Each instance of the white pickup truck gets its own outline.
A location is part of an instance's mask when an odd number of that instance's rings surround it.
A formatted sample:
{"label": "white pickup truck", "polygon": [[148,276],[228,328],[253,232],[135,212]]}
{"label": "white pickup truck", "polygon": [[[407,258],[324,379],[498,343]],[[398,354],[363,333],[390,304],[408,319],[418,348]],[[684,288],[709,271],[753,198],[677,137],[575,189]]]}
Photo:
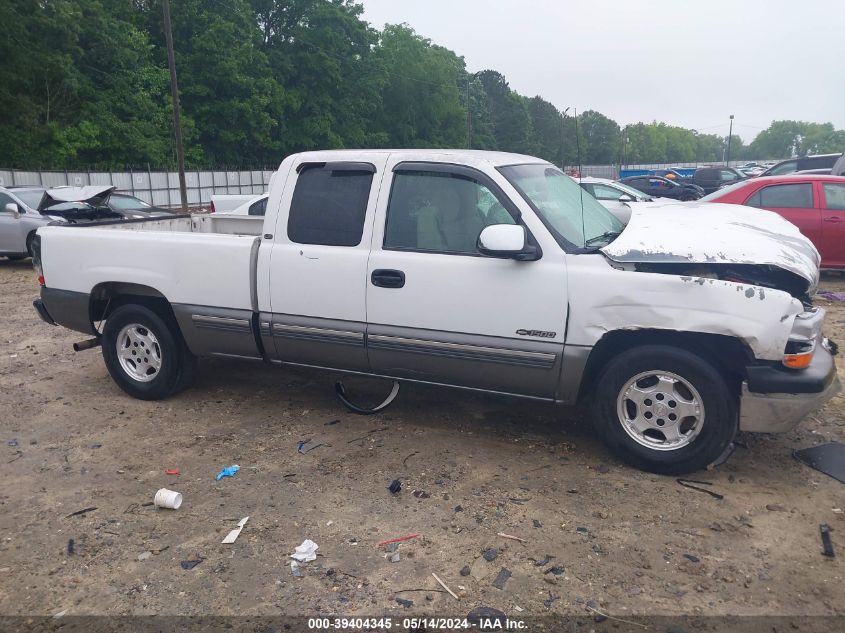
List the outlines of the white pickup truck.
{"label": "white pickup truck", "polygon": [[83,346],[101,345],[108,371],[122,390],[139,399],[162,399],[189,385],[199,356],[212,355],[314,367],[564,403],[590,402],[598,435],[627,462],[655,472],[678,473],[700,469],[725,456],[737,431],[784,432],[839,391],[831,343],[821,335],[824,311],[811,303],[818,279],[819,254],[797,228],[773,213],[731,205],[677,206],[634,211],[626,227],[555,166],[530,156],[478,151],[315,151],[287,157],[274,176],[264,217],[204,216],[40,228],[35,246],[42,295],[34,304],[44,320],[96,336]]}

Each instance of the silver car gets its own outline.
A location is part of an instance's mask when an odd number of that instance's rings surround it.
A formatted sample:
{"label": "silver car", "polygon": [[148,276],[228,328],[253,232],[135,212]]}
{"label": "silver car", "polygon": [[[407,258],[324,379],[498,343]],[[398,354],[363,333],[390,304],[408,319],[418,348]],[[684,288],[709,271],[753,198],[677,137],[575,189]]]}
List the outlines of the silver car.
{"label": "silver car", "polygon": [[37,209],[45,191],[43,187],[0,187],[0,256],[5,256],[11,259],[21,259],[31,255],[31,246],[33,238],[37,229],[50,223],[53,219],[42,215]]}

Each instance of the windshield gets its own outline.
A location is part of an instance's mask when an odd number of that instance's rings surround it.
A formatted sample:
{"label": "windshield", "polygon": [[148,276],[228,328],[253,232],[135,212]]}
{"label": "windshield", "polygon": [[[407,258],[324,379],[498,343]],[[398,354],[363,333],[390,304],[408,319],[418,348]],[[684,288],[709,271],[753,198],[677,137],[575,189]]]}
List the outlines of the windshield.
{"label": "windshield", "polygon": [[140,199],[130,196],[118,196],[112,195],[109,200],[109,204],[113,209],[122,210],[135,210],[150,207],[150,205]]}
{"label": "windshield", "polygon": [[[588,241],[597,247],[608,243],[624,229],[624,225],[573,180],[558,169],[546,164],[528,164],[502,167],[498,170],[503,174],[538,215],[562,247],[568,251],[584,246]],[[598,244],[596,238],[607,235],[603,244]]]}
{"label": "windshield", "polygon": [[727,194],[747,185],[749,181],[743,180],[733,184],[724,186],[716,190],[709,194],[702,197],[697,201],[701,202],[709,202],[721,198]]}
{"label": "windshield", "polygon": [[14,191],[14,193],[24,204],[32,209],[37,209],[40,202],[43,196],[44,190],[30,190],[28,191]]}

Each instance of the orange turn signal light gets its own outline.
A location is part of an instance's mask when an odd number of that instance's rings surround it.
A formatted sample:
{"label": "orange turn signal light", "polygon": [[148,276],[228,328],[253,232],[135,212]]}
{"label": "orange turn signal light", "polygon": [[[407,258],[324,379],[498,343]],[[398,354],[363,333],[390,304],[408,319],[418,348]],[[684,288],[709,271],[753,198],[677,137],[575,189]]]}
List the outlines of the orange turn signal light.
{"label": "orange turn signal light", "polygon": [[811,363],[813,355],[813,351],[800,354],[785,354],[782,362],[784,366],[794,369],[806,369]]}

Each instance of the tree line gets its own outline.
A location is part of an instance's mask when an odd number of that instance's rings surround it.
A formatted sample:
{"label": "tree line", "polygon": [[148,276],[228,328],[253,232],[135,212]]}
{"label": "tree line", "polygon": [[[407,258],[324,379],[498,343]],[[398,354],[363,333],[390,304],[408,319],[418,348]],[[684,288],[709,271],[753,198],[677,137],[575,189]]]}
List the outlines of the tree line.
{"label": "tree line", "polygon": [[[587,164],[701,161],[723,160],[727,138],[656,122],[621,126],[596,110],[565,113],[540,96],[526,97],[511,89],[505,77],[494,69],[470,73],[462,56],[420,35],[404,23],[377,30],[362,19],[362,7],[353,0],[177,0],[171,8],[187,165],[194,168],[274,165],[291,152],[330,148],[381,147],[414,148],[467,147],[528,153],[564,165]],[[6,27],[0,42],[0,139],[2,167],[78,169],[135,166],[172,167],[175,163],[169,80],[160,0],[4,0],[0,5],[0,23]],[[827,124],[777,120],[746,146],[737,135],[731,139],[731,158],[772,158],[845,149],[845,132]]]}

